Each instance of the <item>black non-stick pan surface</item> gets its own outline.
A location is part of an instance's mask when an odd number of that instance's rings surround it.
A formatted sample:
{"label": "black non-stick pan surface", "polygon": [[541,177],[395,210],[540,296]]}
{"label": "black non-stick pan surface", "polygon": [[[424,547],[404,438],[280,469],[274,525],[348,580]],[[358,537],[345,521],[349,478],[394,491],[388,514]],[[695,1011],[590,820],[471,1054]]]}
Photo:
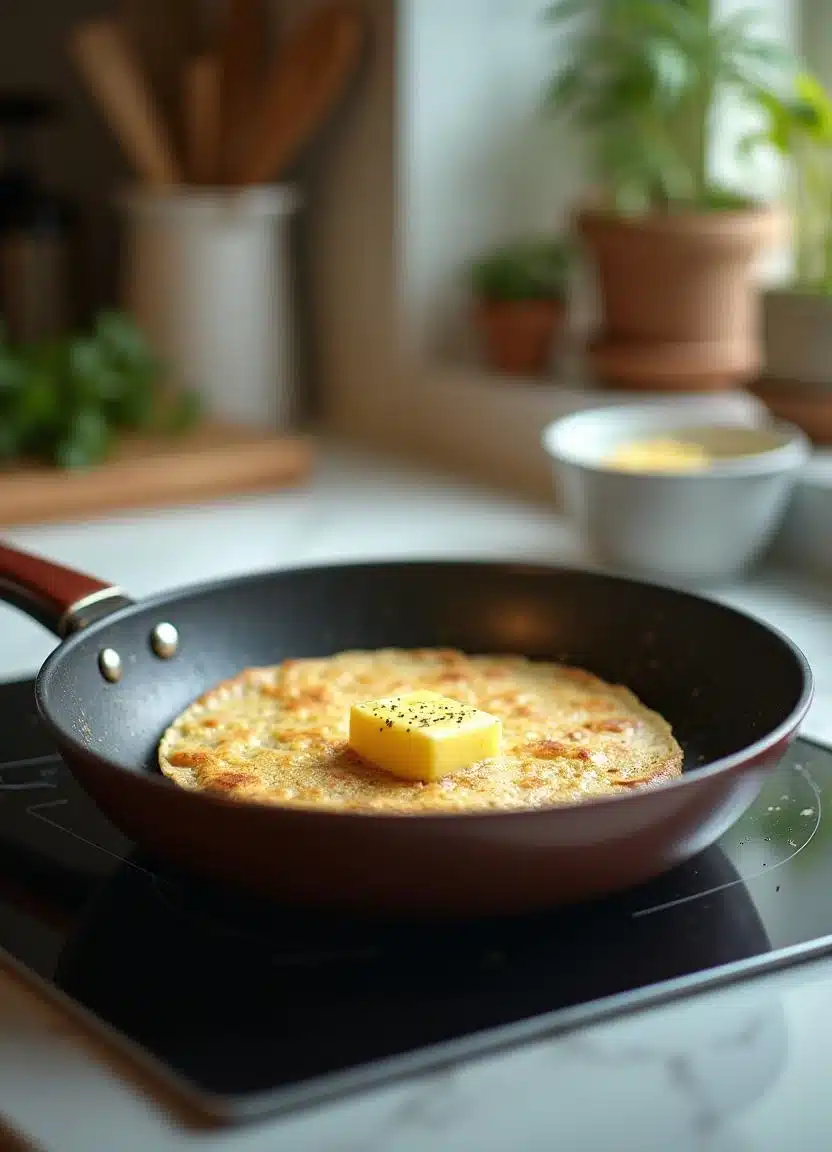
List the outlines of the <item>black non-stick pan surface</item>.
{"label": "black non-stick pan surface", "polygon": [[[177,591],[133,605],[117,588],[0,545],[0,588],[4,597],[65,638],[40,671],[36,688],[39,710],[72,771],[108,817],[143,848],[189,871],[240,884],[291,904],[373,915],[472,917],[521,913],[621,890],[669,869],[713,843],[755,799],[764,778],[796,734],[811,702],[813,680],[806,658],[787,638],[748,616],[692,594],[595,572],[508,563],[443,561],[352,564],[279,571]],[[518,653],[570,663],[625,685],[669,720],[686,754],[682,779],[578,805],[502,813],[403,815],[316,812],[252,804],[180,789],[160,775],[156,745],[168,723],[201,692],[246,667],[349,648],[449,646],[476,653]]]}

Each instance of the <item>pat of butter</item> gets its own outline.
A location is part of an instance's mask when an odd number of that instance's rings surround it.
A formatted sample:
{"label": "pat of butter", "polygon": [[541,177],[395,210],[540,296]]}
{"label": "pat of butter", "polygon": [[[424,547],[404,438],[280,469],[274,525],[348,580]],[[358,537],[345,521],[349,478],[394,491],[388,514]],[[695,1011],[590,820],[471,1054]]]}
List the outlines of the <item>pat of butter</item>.
{"label": "pat of butter", "polygon": [[469,705],[429,691],[419,691],[362,703],[351,707],[349,744],[360,756],[394,775],[408,780],[433,781],[460,769],[498,754],[502,733],[501,720]]}

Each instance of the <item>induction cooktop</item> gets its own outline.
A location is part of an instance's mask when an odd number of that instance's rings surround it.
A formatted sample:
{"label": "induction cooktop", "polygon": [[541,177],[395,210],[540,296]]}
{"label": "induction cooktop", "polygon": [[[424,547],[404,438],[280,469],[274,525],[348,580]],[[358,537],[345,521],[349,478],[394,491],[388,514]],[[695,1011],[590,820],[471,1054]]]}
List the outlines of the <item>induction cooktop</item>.
{"label": "induction cooktop", "polygon": [[139,1058],[210,1115],[231,1121],[299,1108],[400,1075],[420,1071],[800,959],[832,949],[832,751],[798,740],[769,779],[757,803],[712,849],[657,881],[611,899],[534,917],[454,926],[356,923],[333,916],[303,915],[178,874],[140,853],[102,816],[55,753],[36,716],[31,682],[0,685],[0,946],[12,964]]}

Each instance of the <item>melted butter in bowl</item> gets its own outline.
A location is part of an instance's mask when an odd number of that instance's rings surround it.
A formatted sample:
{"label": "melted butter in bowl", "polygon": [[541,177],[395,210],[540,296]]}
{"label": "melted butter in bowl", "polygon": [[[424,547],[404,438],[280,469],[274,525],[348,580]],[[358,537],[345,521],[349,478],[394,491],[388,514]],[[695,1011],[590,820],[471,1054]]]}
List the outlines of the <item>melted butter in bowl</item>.
{"label": "melted butter in bowl", "polygon": [[766,430],[748,427],[718,426],[705,426],[674,431],[619,443],[604,455],[601,461],[604,467],[620,471],[647,473],[702,472],[717,466],[773,451],[780,447],[780,441]]}
{"label": "melted butter in bowl", "polygon": [[711,462],[711,457],[702,445],[666,437],[661,437],[622,445],[617,448],[605,459],[604,463],[618,470],[633,471],[694,471],[707,468]]}

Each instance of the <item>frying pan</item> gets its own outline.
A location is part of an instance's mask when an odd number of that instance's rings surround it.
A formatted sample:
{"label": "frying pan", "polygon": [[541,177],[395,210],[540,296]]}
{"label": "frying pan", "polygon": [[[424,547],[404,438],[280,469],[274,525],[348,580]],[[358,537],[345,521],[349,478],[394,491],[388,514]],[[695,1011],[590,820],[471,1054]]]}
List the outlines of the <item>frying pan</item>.
{"label": "frying pan", "polygon": [[[277,571],[193,587],[134,603],[118,588],[0,544],[0,593],[64,640],[44,663],[36,682],[37,705],[52,738],[79,782],[113,823],[147,852],[193,873],[241,885],[291,905],[369,915],[466,918],[523,913],[623,890],[666,871],[712,844],[754,801],[766,775],[793,740],[811,702],[814,681],[805,657],[787,638],[749,616],[685,592],[596,572],[499,562],[465,561],[361,563]],[[161,775],[156,760],[157,741],[171,719],[207,688],[247,667],[350,648],[453,646],[469,652],[515,653],[564,661],[625,685],[669,720],[686,755],[683,777],[656,787],[579,804],[517,812],[413,815],[338,813],[263,806],[180,789]]]}

